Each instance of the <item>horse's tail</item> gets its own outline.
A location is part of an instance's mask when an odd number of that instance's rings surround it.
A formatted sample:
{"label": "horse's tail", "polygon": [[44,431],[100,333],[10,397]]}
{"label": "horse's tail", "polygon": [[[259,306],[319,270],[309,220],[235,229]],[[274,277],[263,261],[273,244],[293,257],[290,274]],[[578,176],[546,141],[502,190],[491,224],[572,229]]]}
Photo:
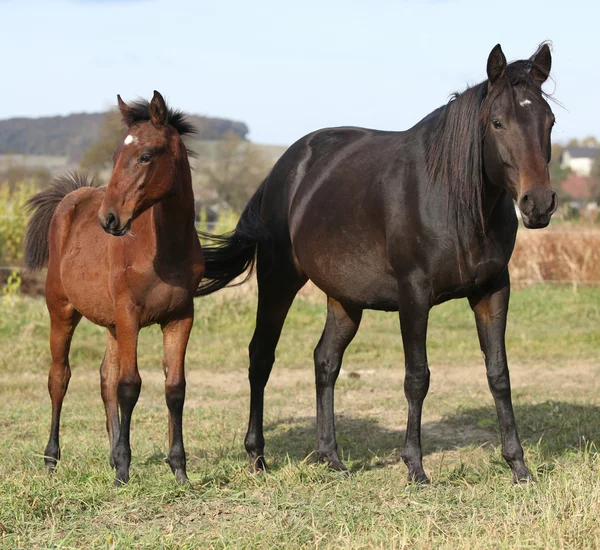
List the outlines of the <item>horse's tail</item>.
{"label": "horse's tail", "polygon": [[49,252],[49,245],[48,240],[51,221],[58,205],[66,195],[82,187],[90,187],[95,185],[93,179],[88,179],[88,175],[75,172],[59,176],[53,180],[48,188],[31,197],[25,204],[26,210],[33,214],[28,225],[25,240],[24,261],[26,269],[37,270],[45,266],[48,260]]}
{"label": "horse's tail", "polygon": [[240,275],[247,272],[245,279],[237,284],[245,282],[251,275],[255,262],[257,247],[259,243],[269,242],[271,236],[260,216],[260,211],[266,180],[264,180],[243,211],[234,231],[220,236],[199,232],[200,237],[209,241],[211,245],[202,247],[205,264],[205,272],[204,277],[195,293],[196,296],[205,296],[223,288]]}

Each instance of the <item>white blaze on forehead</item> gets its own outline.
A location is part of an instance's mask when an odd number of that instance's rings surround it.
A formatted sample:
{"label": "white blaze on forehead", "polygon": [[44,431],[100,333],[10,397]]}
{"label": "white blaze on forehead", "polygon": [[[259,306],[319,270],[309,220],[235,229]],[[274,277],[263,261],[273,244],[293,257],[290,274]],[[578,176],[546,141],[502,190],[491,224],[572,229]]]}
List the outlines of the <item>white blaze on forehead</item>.
{"label": "white blaze on forehead", "polygon": [[525,99],[525,100],[519,102],[519,104],[523,107],[524,107],[531,104],[531,101],[529,99]]}
{"label": "white blaze on forehead", "polygon": [[124,145],[128,145],[130,144],[138,141],[138,138],[135,136],[131,135],[127,135],[124,141]]}

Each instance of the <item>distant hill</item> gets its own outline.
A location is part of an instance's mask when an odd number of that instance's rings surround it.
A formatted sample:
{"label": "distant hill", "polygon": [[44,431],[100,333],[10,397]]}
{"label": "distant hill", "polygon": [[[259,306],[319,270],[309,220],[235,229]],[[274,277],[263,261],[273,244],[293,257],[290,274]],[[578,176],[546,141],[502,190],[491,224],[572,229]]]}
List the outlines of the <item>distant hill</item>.
{"label": "distant hill", "polygon": [[[79,113],[65,116],[34,118],[16,118],[4,120],[0,120],[0,154],[46,155],[57,156],[66,156],[72,162],[78,162],[85,151],[98,139],[105,117],[107,113]],[[216,140],[220,138],[228,131],[232,131],[245,140],[249,130],[245,123],[224,119],[190,115],[189,119],[199,130],[198,140]]]}

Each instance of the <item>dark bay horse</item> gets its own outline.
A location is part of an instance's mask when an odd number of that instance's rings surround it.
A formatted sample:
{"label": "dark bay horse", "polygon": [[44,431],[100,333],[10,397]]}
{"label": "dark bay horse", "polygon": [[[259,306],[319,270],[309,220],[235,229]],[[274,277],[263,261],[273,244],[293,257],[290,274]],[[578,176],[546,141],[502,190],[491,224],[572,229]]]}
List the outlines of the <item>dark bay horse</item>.
{"label": "dark bay horse", "polygon": [[546,227],[558,204],[549,182],[550,138],[554,117],[541,88],[551,72],[551,52],[544,43],[531,58],[508,64],[499,44],[491,51],[487,64],[487,80],[462,92],[405,132],[388,132],[349,127],[319,130],[302,138],[286,151],[248,204],[234,232],[205,248],[206,276],[197,294],[204,295],[219,290],[257,263],[259,295],[255,332],[249,347],[250,417],[245,443],[252,470],[264,469],[263,400],[282,326],[296,294],[309,278],[328,296],[328,311],[324,331],[314,353],[317,400],[317,450],[320,458],[338,470],[346,470],[338,456],[334,422],[334,389],[344,351],[358,330],[364,308],[399,312],[405,357],[405,393],[408,403],[408,421],[402,454],[411,481],[429,482],[423,468],[420,436],[422,407],[431,379],[425,350],[429,308],[451,299],[467,297],[474,312],[481,348],[485,356],[488,382],[496,404],[501,433],[503,455],[518,482],[532,477],[524,462],[513,411],[505,345],[505,331],[510,289],[508,269],[518,226],[513,200],[518,203],[526,228]]}
{"label": "dark bay horse", "polygon": [[155,92],[151,102],[140,101],[128,106],[118,96],[119,110],[128,129],[126,136],[114,154],[114,169],[107,188],[96,188],[84,177],[76,175],[57,179],[51,187],[31,198],[29,204],[34,211],[26,236],[25,263],[29,269],[39,269],[47,262],[46,298],[51,322],[50,344],[52,359],[48,384],[52,405],[52,421],[50,437],[45,453],[46,467],[52,471],[59,457],[59,425],[61,408],[70,378],[69,352],[72,336],[82,316],[107,329],[108,344],[101,368],[101,391],[106,411],[112,465],[116,468],[116,483],[128,482],[131,456],[130,441],[130,419],[142,387],[137,365],[137,341],[140,328],[157,323],[162,327],[164,343],[165,394],[169,413],[169,465],[179,481],[187,481],[185,454],[182,433],[182,416],[185,394],[184,356],[193,321],[193,297],[204,272],[203,255],[194,224],[194,202],[188,153],[181,137],[194,131],[181,112],[170,110],[159,93]]}

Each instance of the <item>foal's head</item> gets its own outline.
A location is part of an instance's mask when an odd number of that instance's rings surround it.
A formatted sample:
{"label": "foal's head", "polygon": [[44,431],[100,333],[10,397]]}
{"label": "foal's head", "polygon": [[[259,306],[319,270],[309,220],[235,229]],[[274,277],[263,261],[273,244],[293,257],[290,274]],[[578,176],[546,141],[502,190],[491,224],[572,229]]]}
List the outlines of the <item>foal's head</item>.
{"label": "foal's head", "polygon": [[508,64],[499,44],[490,53],[487,64],[488,83],[487,96],[482,106],[484,130],[483,153],[485,173],[490,181],[505,188],[517,203],[521,212],[525,226],[531,228],[546,227],[557,207],[556,193],[551,189],[548,164],[551,154],[551,132],[555,118],[541,88],[549,75],[551,67],[551,53],[547,44],[543,44],[530,60]]}
{"label": "foal's head", "polygon": [[124,122],[128,128],[126,136],[113,154],[114,168],[98,216],[99,222],[106,232],[116,236],[124,235],[128,231],[132,221],[143,212],[161,200],[176,193],[182,176],[181,169],[190,170],[187,158],[187,150],[181,138],[182,135],[193,133],[194,129],[186,120],[182,113],[168,109],[161,94],[155,91],[151,102],[138,101],[129,106],[118,96],[118,105]]}

